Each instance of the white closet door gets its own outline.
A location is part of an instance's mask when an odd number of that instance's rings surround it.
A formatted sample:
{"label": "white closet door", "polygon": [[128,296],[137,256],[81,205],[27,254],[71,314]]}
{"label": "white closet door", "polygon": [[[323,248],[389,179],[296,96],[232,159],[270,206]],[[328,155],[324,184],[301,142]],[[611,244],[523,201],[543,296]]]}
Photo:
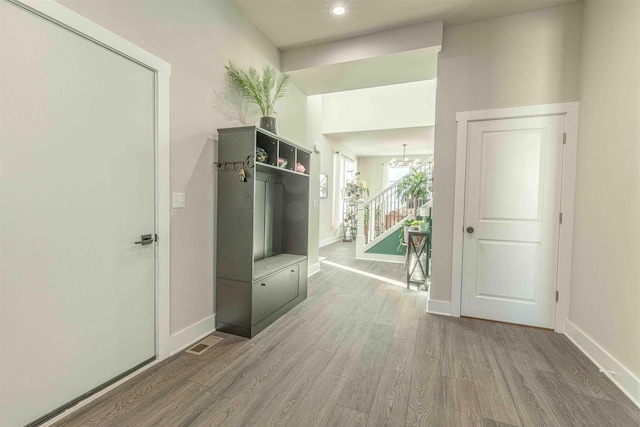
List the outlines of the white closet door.
{"label": "white closet door", "polygon": [[155,356],[155,244],[145,245],[134,244],[142,234],[154,234],[154,111],[155,75],[150,70],[67,29],[9,3],[0,0],[1,168],[1,311],[1,357],[0,426],[14,426],[26,424]]}
{"label": "white closet door", "polygon": [[462,315],[549,328],[554,326],[563,140],[564,116],[547,116],[473,122],[469,124],[468,133],[465,209],[465,232],[463,268]]}

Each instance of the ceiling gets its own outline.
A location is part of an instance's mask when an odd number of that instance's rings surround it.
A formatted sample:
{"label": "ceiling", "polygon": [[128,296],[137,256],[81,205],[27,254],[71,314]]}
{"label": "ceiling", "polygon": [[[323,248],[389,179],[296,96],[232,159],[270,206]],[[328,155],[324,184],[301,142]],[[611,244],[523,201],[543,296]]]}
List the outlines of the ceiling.
{"label": "ceiling", "polygon": [[425,52],[429,49],[418,49],[384,56],[380,56],[361,60],[291,71],[289,73],[296,85],[308,95],[312,95],[396,84],[435,79],[437,75],[437,54],[430,52]]}
{"label": "ceiling", "polygon": [[[477,21],[570,3],[577,0],[388,0],[384,1],[376,0],[233,0],[253,24],[274,44],[282,50],[352,37],[413,24],[443,20],[446,26]],[[341,3],[347,6],[348,12],[345,16],[337,17],[330,15],[329,8],[336,3]]]}
{"label": "ceiling", "polygon": [[[353,37],[425,22],[443,20],[446,26],[454,25],[504,16],[575,2],[575,0],[338,0],[232,0],[250,20],[278,49],[285,50]],[[327,93],[415,81],[428,80],[436,77],[437,55],[425,53],[419,50],[312,68],[290,71],[293,81],[308,95]],[[433,127],[410,128],[324,134],[328,138],[340,142],[356,156],[402,156],[402,144],[407,143],[407,156],[433,154]],[[336,2],[347,6],[348,12],[344,17],[333,17],[328,11]]]}
{"label": "ceiling", "polygon": [[434,128],[430,126],[428,127],[421,127],[366,131],[335,133],[330,133],[324,134],[324,136],[341,143],[345,148],[356,156],[360,157],[375,156],[397,156],[401,159],[403,152],[403,148],[402,144],[407,144],[406,151],[407,156],[433,154]]}

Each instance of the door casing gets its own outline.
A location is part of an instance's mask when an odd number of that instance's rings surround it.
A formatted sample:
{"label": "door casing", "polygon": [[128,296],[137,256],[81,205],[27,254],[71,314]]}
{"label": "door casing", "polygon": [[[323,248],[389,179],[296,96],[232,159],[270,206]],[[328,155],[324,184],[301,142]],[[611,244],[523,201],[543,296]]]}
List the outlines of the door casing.
{"label": "door casing", "polygon": [[577,152],[579,102],[563,103],[466,112],[457,112],[457,141],[453,231],[452,273],[450,315],[456,317],[461,316],[461,299],[463,280],[462,267],[464,235],[465,185],[466,180],[467,132],[469,122],[487,120],[557,115],[564,115],[566,139],[563,149],[561,195],[560,209],[563,215],[559,233],[558,270],[556,285],[559,296],[555,312],[555,332],[564,332],[569,312],[569,298],[571,273],[574,208]]}

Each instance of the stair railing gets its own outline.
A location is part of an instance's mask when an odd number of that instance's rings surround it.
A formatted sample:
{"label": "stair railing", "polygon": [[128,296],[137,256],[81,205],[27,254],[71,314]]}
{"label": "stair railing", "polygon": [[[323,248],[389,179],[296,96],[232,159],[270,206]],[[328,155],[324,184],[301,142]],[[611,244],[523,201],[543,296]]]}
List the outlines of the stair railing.
{"label": "stair railing", "polygon": [[[401,179],[364,203],[364,245],[373,241],[389,229],[412,214],[413,200],[405,201],[401,199],[398,191],[398,187],[402,179]],[[429,159],[413,169],[417,171],[424,171],[427,175],[429,184],[431,183],[432,175],[432,158]],[[431,200],[431,191],[428,190],[428,195],[427,200],[418,200],[418,206],[422,206],[425,203]]]}

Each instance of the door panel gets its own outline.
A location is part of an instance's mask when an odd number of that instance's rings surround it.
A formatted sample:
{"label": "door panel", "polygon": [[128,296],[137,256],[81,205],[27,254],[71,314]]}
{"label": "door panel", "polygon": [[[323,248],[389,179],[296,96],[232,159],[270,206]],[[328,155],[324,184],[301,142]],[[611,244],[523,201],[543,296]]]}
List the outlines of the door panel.
{"label": "door panel", "polygon": [[0,66],[2,142],[0,147],[1,165],[1,336],[2,391],[0,395],[1,425],[23,425],[59,407],[155,355],[154,244],[143,246],[134,244],[142,234],[154,233],[154,99],[155,75],[150,70],[64,28],[9,3],[0,0]]}
{"label": "door panel", "polygon": [[468,130],[467,165],[465,203],[465,230],[469,227],[474,228],[465,232],[463,256],[463,285],[461,314],[469,316],[551,328],[554,324],[558,237],[564,116],[552,116],[470,122]]}
{"label": "door panel", "polygon": [[543,137],[540,130],[533,131],[521,131],[506,133],[486,133],[482,142],[482,157],[479,200],[480,204],[480,220],[494,220],[516,221],[539,220],[540,165],[541,141]]}
{"label": "door panel", "polygon": [[[485,240],[478,240],[477,282],[476,297],[495,298],[501,298],[505,300],[525,301],[534,302],[535,298],[534,291],[537,287],[537,267],[539,263],[539,244],[524,242],[512,242]],[[513,266],[513,269],[505,269],[505,265]]]}

